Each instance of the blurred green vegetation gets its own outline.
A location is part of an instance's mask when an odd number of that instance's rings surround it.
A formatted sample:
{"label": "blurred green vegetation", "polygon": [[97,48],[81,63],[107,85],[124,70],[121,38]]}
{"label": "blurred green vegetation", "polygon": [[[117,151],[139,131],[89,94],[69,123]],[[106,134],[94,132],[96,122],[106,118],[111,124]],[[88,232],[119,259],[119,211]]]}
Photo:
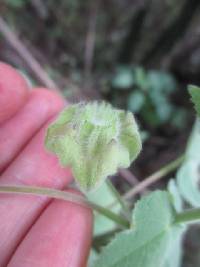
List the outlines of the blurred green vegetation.
{"label": "blurred green vegetation", "polygon": [[176,127],[181,129],[184,128],[187,115],[185,108],[181,108],[172,103],[172,94],[176,93],[178,89],[178,84],[174,77],[170,74],[166,72],[153,70],[146,71],[141,67],[121,66],[117,68],[116,73],[111,81],[112,89],[118,91],[113,93],[113,99],[114,104],[120,104],[121,97],[122,91],[126,90],[128,93],[126,97],[126,108],[135,113],[141,115],[146,124],[153,127],[157,127],[163,124],[168,123],[172,126]]}

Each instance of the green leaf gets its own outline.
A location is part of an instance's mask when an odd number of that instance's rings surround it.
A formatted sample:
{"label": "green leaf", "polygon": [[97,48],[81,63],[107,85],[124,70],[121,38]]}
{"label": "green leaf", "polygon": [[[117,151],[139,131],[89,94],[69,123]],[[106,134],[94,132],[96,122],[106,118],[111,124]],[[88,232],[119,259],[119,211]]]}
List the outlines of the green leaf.
{"label": "green leaf", "polygon": [[135,80],[136,85],[144,91],[147,90],[148,86],[148,81],[146,72],[144,68],[140,67],[136,67],[134,70],[134,74]]}
{"label": "green leaf", "polygon": [[199,161],[191,160],[186,162],[185,162],[178,172],[177,177],[178,185],[181,193],[185,200],[193,206],[195,207],[199,207],[200,203],[200,192],[198,186],[198,184],[200,179],[199,174],[199,165],[200,167]]}
{"label": "green leaf", "polygon": [[200,203],[200,192],[199,188],[200,174],[200,120],[197,120],[194,127],[192,134],[190,138],[186,152],[186,158],[184,162],[180,168],[177,174],[177,183],[181,194],[188,203],[195,207],[199,207]]}
{"label": "green leaf", "polygon": [[148,73],[149,89],[149,95],[153,105],[154,105],[156,112],[157,115],[161,123],[164,123],[169,120],[173,111],[173,107],[169,99],[171,93],[175,90],[176,86],[176,83],[172,76],[164,72],[154,71],[149,71]]}
{"label": "green leaf", "polygon": [[58,117],[56,121],[49,126],[46,134],[45,143],[46,148],[57,155],[62,166],[67,166],[71,167],[75,179],[82,191],[87,192],[96,189],[108,176],[116,173],[118,168],[127,168],[138,155],[142,147],[141,140],[137,125],[132,113],[121,110],[115,109],[109,104],[103,102],[101,103],[94,102],[90,103],[83,103],[75,104],[63,110]]}
{"label": "green leaf", "polygon": [[123,89],[121,90],[127,89],[133,86],[135,82],[134,79],[133,72],[131,68],[131,67],[122,66],[118,68],[114,77],[112,81],[112,86],[117,89]]}
{"label": "green leaf", "polygon": [[153,90],[158,93],[161,93],[167,96],[175,90],[177,85],[175,79],[169,74],[165,72],[159,71],[149,71],[148,74],[148,79],[149,87]]}
{"label": "green leaf", "polygon": [[184,231],[185,227],[174,223],[174,218],[175,212],[172,201],[172,197],[168,192],[162,191],[156,191],[143,199],[136,204],[133,215],[133,225],[134,229],[124,231],[117,235],[113,241],[108,246],[103,249],[101,254],[94,265],[96,267],[120,267],[124,266],[129,267],[165,267],[170,256],[171,249],[181,237]]}
{"label": "green leaf", "polygon": [[200,115],[200,87],[194,86],[195,85],[190,85],[189,87],[188,85],[189,94],[190,92],[192,102],[194,103],[195,109],[199,117]]}
{"label": "green leaf", "polygon": [[[169,251],[169,256],[168,256],[164,265],[164,267],[179,267],[181,266],[182,254],[182,235],[180,235],[175,242],[174,241]],[[174,207],[177,212],[181,212],[183,209],[183,202],[178,188],[175,180],[173,179],[171,179],[168,184],[167,188],[173,198]]]}
{"label": "green leaf", "polygon": [[[170,120],[175,109],[173,105],[170,100],[170,95],[176,88],[176,82],[173,77],[169,74],[164,72],[156,71],[148,71],[146,81],[147,79],[146,95],[147,93],[145,104],[142,110],[145,120],[153,126],[158,126],[161,124],[165,123]],[[147,112],[143,111],[146,108]]]}
{"label": "green leaf", "polygon": [[[111,204],[116,200],[111,191],[109,187],[105,181],[95,192],[89,192],[87,196],[89,200],[93,202],[102,206],[107,207]],[[110,220],[104,216],[99,213],[97,213],[95,212],[94,226],[94,230],[93,231],[95,236],[104,234],[112,230],[116,227],[116,223],[114,221]],[[117,213],[118,213],[120,209],[120,205],[115,205],[112,210],[113,211]]]}
{"label": "green leaf", "polygon": [[128,99],[128,109],[135,113],[140,111],[145,101],[145,97],[142,91],[139,90],[135,90],[135,91],[131,93]]}
{"label": "green leaf", "polygon": [[176,180],[172,179],[168,182],[168,187],[167,185],[168,190],[173,198],[173,201],[174,207],[177,212],[181,212],[183,208],[183,202],[180,194],[179,189],[176,183]]}
{"label": "green leaf", "polygon": [[161,123],[164,123],[168,121],[169,120],[173,110],[172,106],[170,105],[166,99],[162,99],[159,103],[158,106],[156,103],[155,107],[157,115]]}
{"label": "green leaf", "polygon": [[173,243],[169,250],[168,256],[165,263],[163,267],[181,267],[182,255],[182,243],[183,235],[180,235]]}

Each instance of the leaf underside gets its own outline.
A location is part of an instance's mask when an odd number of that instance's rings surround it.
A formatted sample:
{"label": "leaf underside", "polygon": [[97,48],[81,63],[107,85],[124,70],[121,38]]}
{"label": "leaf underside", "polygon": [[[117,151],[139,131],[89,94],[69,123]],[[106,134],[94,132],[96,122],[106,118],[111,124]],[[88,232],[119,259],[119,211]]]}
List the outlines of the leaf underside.
{"label": "leaf underside", "polygon": [[199,173],[200,165],[200,122],[199,120],[197,120],[194,126],[194,128],[192,134],[190,138],[186,152],[186,158],[183,164],[180,168],[177,174],[177,182],[179,189],[180,192],[184,199],[193,206],[195,207],[199,207],[200,203],[200,194],[199,187],[200,175]]}
{"label": "leaf underside", "polygon": [[117,172],[118,168],[127,168],[136,158],[141,150],[142,146],[140,135],[138,129],[137,124],[132,113],[113,108],[110,104],[103,102],[90,102],[88,103],[80,103],[72,105],[61,112],[56,120],[49,125],[45,140],[45,145],[47,149],[55,154],[59,159],[60,164],[64,167],[69,167],[72,169],[72,173],[81,190],[86,193],[93,191],[99,187],[108,176],[113,175]]}

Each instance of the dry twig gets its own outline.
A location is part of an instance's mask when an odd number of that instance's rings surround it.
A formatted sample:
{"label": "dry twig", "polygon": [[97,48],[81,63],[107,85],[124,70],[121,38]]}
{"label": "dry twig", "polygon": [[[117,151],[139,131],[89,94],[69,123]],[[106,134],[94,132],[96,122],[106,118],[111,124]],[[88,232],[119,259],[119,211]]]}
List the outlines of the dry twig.
{"label": "dry twig", "polygon": [[171,172],[177,169],[182,163],[185,157],[185,155],[183,154],[175,160],[171,162],[162,168],[158,171],[154,173],[146,178],[141,182],[133,188],[123,195],[123,199],[126,200],[127,200],[135,196],[137,193],[144,192],[145,189],[152,184],[164,177]]}
{"label": "dry twig", "polygon": [[85,84],[91,77],[91,71],[93,63],[94,50],[95,46],[96,28],[97,18],[99,5],[99,1],[97,0],[93,2],[92,3],[89,19],[88,31],[86,35],[85,48],[84,62],[85,64],[84,68],[85,76]]}
{"label": "dry twig", "polygon": [[[38,61],[37,61],[27,48],[11,29],[9,27],[2,17],[0,17],[0,32],[9,44],[19,55],[24,61],[32,72],[35,77],[37,81],[49,89],[51,89],[57,91],[58,91],[60,94],[62,90],[59,87],[49,76]],[[74,97],[82,100],[84,99],[88,99],[88,96],[84,93],[82,91],[78,86],[65,77],[64,81],[68,87],[73,89],[73,93]]]}
{"label": "dry twig", "polygon": [[132,172],[127,169],[119,169],[119,173],[121,177],[122,176],[130,185],[134,186],[138,184],[139,182],[139,181],[135,176],[135,175],[131,173]]}
{"label": "dry twig", "polygon": [[57,91],[60,91],[55,83],[48,75],[44,70],[40,64],[31,54],[25,46],[15,34],[16,33],[12,32],[6,22],[0,16],[0,31],[3,36],[10,45],[20,56],[24,60],[38,80],[44,85],[50,89],[53,89]]}

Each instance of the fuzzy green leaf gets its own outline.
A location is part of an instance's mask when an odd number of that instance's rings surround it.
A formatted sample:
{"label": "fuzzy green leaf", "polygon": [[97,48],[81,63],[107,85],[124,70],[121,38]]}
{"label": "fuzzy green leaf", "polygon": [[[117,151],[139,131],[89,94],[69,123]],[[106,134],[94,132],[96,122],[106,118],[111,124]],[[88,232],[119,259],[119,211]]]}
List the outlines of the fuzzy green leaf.
{"label": "fuzzy green leaf", "polygon": [[192,102],[194,103],[195,109],[199,117],[200,115],[200,87],[195,86],[191,85],[188,88],[189,92],[191,96]]}
{"label": "fuzzy green leaf", "polygon": [[62,111],[56,121],[49,126],[48,129],[45,141],[46,148],[57,155],[62,166],[71,166],[73,174],[81,190],[86,192],[94,189],[104,181],[107,176],[115,174],[118,168],[127,168],[140,152],[141,148],[141,141],[137,125],[131,112],[115,109],[110,105],[104,102],[100,103],[94,102],[89,104],[81,103],[73,105]]}
{"label": "fuzzy green leaf", "polygon": [[163,191],[157,191],[144,198],[136,204],[133,216],[133,224],[135,228],[134,230],[127,230],[118,234],[112,242],[108,246],[103,249],[101,254],[94,265],[96,267],[120,267],[124,266],[129,267],[160,267],[171,266],[166,262],[169,260],[171,249],[180,239],[184,231],[185,227],[174,223],[174,218],[175,212],[171,195],[167,192]]}
{"label": "fuzzy green leaf", "polygon": [[180,168],[177,174],[177,183],[181,194],[187,202],[189,202],[192,206],[197,207],[199,207],[200,203],[200,191],[199,189],[200,173],[199,174],[200,167],[200,121],[198,120],[197,120],[194,127],[192,134],[190,138],[186,152],[186,158],[184,162]]}

